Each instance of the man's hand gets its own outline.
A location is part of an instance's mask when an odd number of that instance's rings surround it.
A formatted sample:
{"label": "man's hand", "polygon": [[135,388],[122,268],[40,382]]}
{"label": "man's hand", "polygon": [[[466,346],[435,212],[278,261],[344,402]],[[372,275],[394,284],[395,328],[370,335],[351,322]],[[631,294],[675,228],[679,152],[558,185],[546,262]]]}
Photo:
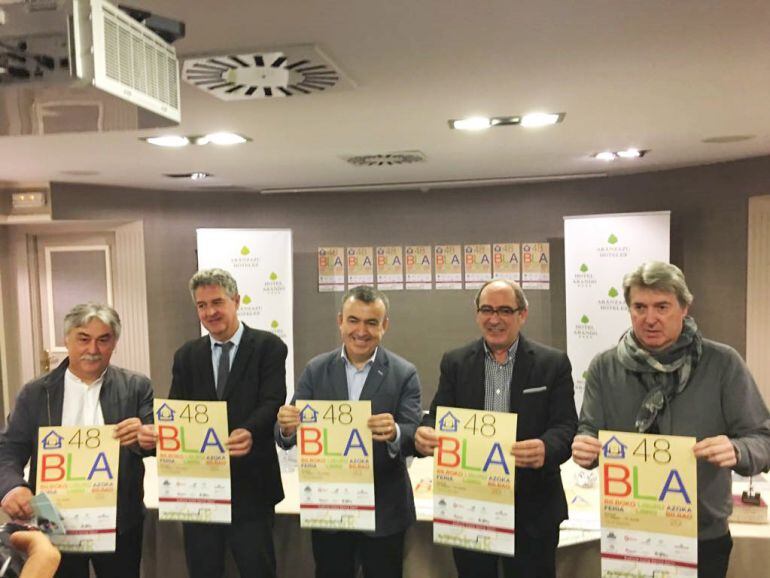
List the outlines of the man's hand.
{"label": "man's hand", "polygon": [[395,440],[397,432],[394,419],[392,415],[388,413],[379,414],[373,415],[368,419],[367,424],[372,433],[372,437],[374,441],[379,441],[386,442]]}
{"label": "man's hand", "polygon": [[718,467],[730,468],[737,464],[737,458],[735,448],[726,434],[713,437],[705,438],[693,446],[693,451],[696,458],[701,459],[705,459],[710,463]]}
{"label": "man's hand", "polygon": [[13,547],[25,553],[28,557],[23,567],[20,578],[52,578],[57,570],[61,556],[59,550],[53,546],[48,538],[42,531],[17,531],[10,536],[10,540]]}
{"label": "man's hand", "polygon": [[296,406],[290,405],[285,405],[280,407],[277,416],[277,421],[282,435],[286,438],[293,436],[300,424],[300,411]]}
{"label": "man's hand", "polygon": [[584,468],[589,469],[594,467],[601,451],[601,443],[597,438],[586,435],[576,435],[572,444],[572,457],[574,462]]}
{"label": "man's hand", "polygon": [[251,432],[248,430],[243,428],[239,428],[232,431],[226,443],[229,453],[231,457],[241,457],[247,455],[251,449],[253,441]]}
{"label": "man's hand", "polygon": [[426,426],[421,426],[417,428],[415,435],[415,449],[421,454],[426,456],[430,455],[434,455],[435,448],[438,446],[438,437],[434,428]]}
{"label": "man's hand", "polygon": [[25,520],[29,519],[34,515],[30,503],[33,495],[30,489],[25,486],[18,486],[9,491],[4,497],[0,505],[5,512],[10,518],[15,519]]}
{"label": "man's hand", "polygon": [[137,417],[130,417],[116,424],[113,437],[119,440],[121,446],[129,446],[137,443],[139,431],[142,425],[141,420]]}
{"label": "man's hand", "polygon": [[155,448],[157,443],[157,433],[153,424],[143,424],[139,430],[137,438],[140,447],[145,450],[151,450]]}
{"label": "man's hand", "polygon": [[542,440],[535,438],[536,439],[525,440],[516,442],[512,445],[511,452],[515,459],[515,463],[516,467],[520,467],[538,469],[544,465],[545,459],[545,445]]}

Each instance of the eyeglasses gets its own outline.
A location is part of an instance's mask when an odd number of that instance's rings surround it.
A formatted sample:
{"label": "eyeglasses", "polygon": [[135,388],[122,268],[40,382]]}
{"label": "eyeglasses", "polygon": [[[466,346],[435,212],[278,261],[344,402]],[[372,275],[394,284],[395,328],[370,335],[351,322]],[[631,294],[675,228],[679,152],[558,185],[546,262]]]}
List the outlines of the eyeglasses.
{"label": "eyeglasses", "polygon": [[477,312],[484,317],[491,317],[495,314],[502,318],[507,318],[512,316],[519,311],[523,310],[523,307],[512,308],[507,306],[503,306],[498,308],[494,308],[490,306],[484,306],[478,307]]}

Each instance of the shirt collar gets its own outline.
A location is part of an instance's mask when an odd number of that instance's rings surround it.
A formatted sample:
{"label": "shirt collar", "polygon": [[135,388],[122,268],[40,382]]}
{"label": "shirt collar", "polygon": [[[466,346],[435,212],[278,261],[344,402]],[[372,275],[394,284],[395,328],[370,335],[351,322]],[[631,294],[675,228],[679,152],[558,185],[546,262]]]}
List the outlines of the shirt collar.
{"label": "shirt collar", "polygon": [[[231,338],[226,341],[232,343],[236,350],[242,337],[244,332],[244,327],[243,322],[239,322],[238,328]],[[215,345],[225,343],[216,340],[210,336],[211,348],[213,352]]]}
{"label": "shirt collar", "polygon": [[65,379],[69,381],[74,384],[82,386],[86,388],[90,388],[102,385],[104,381],[104,377],[106,373],[107,367],[103,372],[96,380],[89,384],[80,379],[77,375],[72,372],[68,367],[65,372]]}
{"label": "shirt collar", "polygon": [[[516,354],[519,342],[519,338],[518,335],[516,339],[508,349],[508,361],[513,360]],[[497,363],[496,359],[494,354],[488,346],[485,340],[482,340],[485,352],[485,356],[489,357],[489,358]]]}
{"label": "shirt collar", "polygon": [[[344,344],[341,349],[341,357],[347,367],[351,367],[355,368],[355,366],[347,357]],[[365,363],[362,367],[362,369],[373,364],[377,354],[379,348],[377,347],[374,351],[372,355]]]}

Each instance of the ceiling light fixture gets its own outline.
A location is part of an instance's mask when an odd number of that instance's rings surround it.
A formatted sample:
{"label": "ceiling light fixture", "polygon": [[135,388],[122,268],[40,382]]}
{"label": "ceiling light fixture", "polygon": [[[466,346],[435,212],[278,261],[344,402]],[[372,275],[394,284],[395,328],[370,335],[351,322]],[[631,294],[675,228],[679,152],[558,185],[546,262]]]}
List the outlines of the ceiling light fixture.
{"label": "ceiling light fixture", "polygon": [[520,123],[521,126],[530,128],[548,126],[556,124],[562,120],[564,115],[563,113],[544,113],[538,112],[536,113],[532,113],[526,114],[521,118]]}
{"label": "ceiling light fixture", "polygon": [[197,171],[198,172],[182,173],[168,173],[163,176],[165,176],[174,179],[186,179],[197,181],[204,180],[213,176],[212,174],[207,172]]}
{"label": "ceiling light fixture", "polygon": [[209,173],[203,172],[194,172],[190,174],[190,179],[194,181],[199,180],[203,180],[209,177],[210,175]]}
{"label": "ceiling light fixture", "polygon": [[457,130],[474,131],[484,130],[490,128],[493,124],[491,118],[476,116],[478,117],[471,117],[463,119],[451,120],[449,122],[450,128]]}
{"label": "ceiling light fixture", "polygon": [[217,132],[215,133],[211,133],[195,139],[195,144],[199,145],[212,144],[223,146],[227,146],[244,143],[251,140],[239,134],[230,132]]}
{"label": "ceiling light fixture", "polygon": [[641,157],[641,152],[637,149],[633,148],[629,148],[624,150],[618,151],[616,153],[618,157],[628,159]]}
{"label": "ceiling light fixture", "polygon": [[147,137],[143,139],[148,143],[157,146],[172,148],[177,148],[186,146],[190,144],[190,140],[187,136],[171,135],[162,135],[164,136]]}
{"label": "ceiling light fixture", "polygon": [[604,151],[591,155],[594,159],[605,161],[612,161],[619,158],[624,159],[638,159],[646,155],[650,149],[644,150],[633,148],[629,148],[618,151]]}
{"label": "ceiling light fixture", "polygon": [[448,123],[451,129],[473,131],[483,130],[492,127],[519,125],[530,128],[548,126],[562,122],[567,113],[532,113],[522,116],[501,116],[489,118],[485,117],[471,117],[463,119],[449,120]]}

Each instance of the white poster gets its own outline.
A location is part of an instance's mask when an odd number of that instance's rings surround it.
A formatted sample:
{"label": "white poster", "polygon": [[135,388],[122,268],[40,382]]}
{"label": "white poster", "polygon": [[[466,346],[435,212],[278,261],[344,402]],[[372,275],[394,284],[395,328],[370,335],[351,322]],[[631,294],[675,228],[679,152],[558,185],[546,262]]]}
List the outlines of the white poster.
{"label": "white poster", "polygon": [[[286,363],[286,380],[288,399],[293,396],[293,284],[292,261],[292,232],[288,229],[197,229],[198,266],[200,270],[216,267],[224,269],[231,273],[237,282],[241,299],[239,319],[252,328],[269,331],[279,336],[289,348]],[[206,333],[202,327],[202,335]]]}
{"label": "white poster", "polygon": [[670,246],[670,212],[665,212],[617,214],[565,217],[565,274],[567,353],[572,364],[576,404],[578,411],[582,404],[586,373],[589,363],[595,355],[616,345],[620,337],[631,325],[623,294],[622,281],[625,274],[635,269],[644,262],[654,260],[668,262]]}

